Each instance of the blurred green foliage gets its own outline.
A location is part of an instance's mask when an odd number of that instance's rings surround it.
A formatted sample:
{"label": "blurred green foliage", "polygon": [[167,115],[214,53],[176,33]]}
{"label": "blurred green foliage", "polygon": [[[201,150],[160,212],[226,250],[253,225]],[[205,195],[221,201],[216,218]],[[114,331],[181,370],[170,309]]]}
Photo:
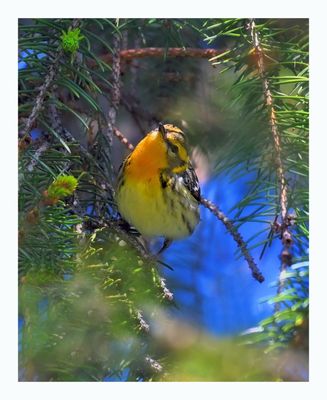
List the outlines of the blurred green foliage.
{"label": "blurred green foliage", "polygon": [[[169,360],[172,366],[170,374],[167,378],[168,381],[197,382],[214,382],[218,381],[227,382],[245,382],[282,381],[290,379],[294,381],[302,381],[305,376],[303,373],[306,369],[307,358],[303,354],[299,358],[297,353],[281,353],[277,356],[266,355],[262,350],[254,347],[251,348],[242,346],[236,341],[228,340],[215,340],[209,337],[202,341],[196,346],[180,351],[176,351]],[[296,362],[298,368],[298,372],[296,366]]]}
{"label": "blurred green foliage", "polygon": [[57,274],[45,265],[41,270],[32,269],[21,278],[19,298],[20,314],[24,316],[24,326],[20,359],[25,380],[60,381],[78,380],[82,381],[95,380],[102,380],[104,376],[118,375],[126,367],[143,370],[138,364],[144,363],[147,355],[147,345],[144,336],[148,328],[142,317],[141,310],[145,307],[149,309],[153,308],[155,303],[165,303],[160,280],[154,265],[147,263],[122,239],[108,229],[102,229],[94,232],[89,238],[83,237],[75,256],[74,270],[64,274]]}

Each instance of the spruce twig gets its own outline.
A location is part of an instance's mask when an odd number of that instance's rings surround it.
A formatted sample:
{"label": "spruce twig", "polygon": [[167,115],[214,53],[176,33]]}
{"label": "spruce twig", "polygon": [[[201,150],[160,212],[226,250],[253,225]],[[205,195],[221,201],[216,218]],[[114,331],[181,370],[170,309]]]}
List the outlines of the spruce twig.
{"label": "spruce twig", "polygon": [[277,168],[277,174],[280,186],[280,204],[282,221],[285,221],[287,214],[287,204],[288,196],[287,191],[288,191],[282,159],[281,138],[278,130],[276,118],[275,110],[267,76],[266,75],[264,60],[264,54],[259,41],[258,33],[257,32],[253,18],[250,22],[250,26],[252,41],[256,56],[257,66],[262,83],[265,102],[269,115],[269,123],[271,130],[275,152],[275,160]]}
{"label": "spruce twig", "polygon": [[107,133],[110,145],[111,147],[114,133],[114,128],[121,96],[120,89],[121,82],[120,81],[120,60],[121,38],[117,33],[114,37],[113,43],[112,66],[112,86],[110,96],[111,94],[110,104],[108,112],[108,117],[107,121],[108,127]]}
{"label": "spruce twig", "polygon": [[[102,171],[98,163],[98,160],[95,159],[93,155],[89,152],[87,148],[83,146],[80,142],[76,140],[72,134],[66,129],[63,127],[59,113],[55,103],[51,103],[49,107],[49,116],[51,123],[53,129],[68,143],[74,144],[74,145],[78,146],[78,150],[82,156],[91,163],[98,167],[99,171]],[[107,179],[105,181],[106,187],[109,191],[112,197],[114,196],[114,188]],[[107,177],[103,175],[103,178],[107,178]]]}
{"label": "spruce twig", "polygon": [[[269,83],[266,72],[265,65],[265,55],[260,42],[254,19],[251,19],[248,26],[250,33],[254,50],[255,51],[257,67],[262,84],[264,100],[268,111],[269,124],[271,131],[275,153],[275,159],[277,176],[279,184],[279,196],[281,215],[281,222],[280,227],[283,249],[280,257],[281,259],[280,275],[277,293],[281,293],[284,286],[284,280],[283,278],[285,269],[292,264],[292,256],[290,250],[290,248],[293,242],[292,235],[289,229],[291,222],[290,218],[287,213],[288,203],[288,188],[285,175],[285,171],[282,159],[282,155],[281,138],[277,123],[274,105]],[[279,310],[280,305],[277,302],[275,306],[275,311]]]}
{"label": "spruce twig", "polygon": [[252,276],[259,282],[261,283],[264,281],[264,277],[258,268],[253,258],[250,254],[245,242],[241,235],[228,217],[215,205],[210,201],[202,197],[201,198],[200,203],[205,207],[219,219],[225,226],[227,230],[231,235],[237,244],[240,249],[252,272]]}

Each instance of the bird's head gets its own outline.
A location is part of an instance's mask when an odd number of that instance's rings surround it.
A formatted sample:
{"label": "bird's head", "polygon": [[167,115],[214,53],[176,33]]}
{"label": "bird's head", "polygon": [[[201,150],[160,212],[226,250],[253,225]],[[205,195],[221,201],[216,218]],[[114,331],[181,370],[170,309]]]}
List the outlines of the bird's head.
{"label": "bird's head", "polygon": [[158,176],[159,172],[165,170],[177,174],[183,173],[188,168],[189,162],[189,157],[185,137],[183,131],[177,127],[171,124],[167,124],[159,123],[158,127],[147,134],[138,144],[128,158],[126,165],[126,173],[136,180],[146,180]]}
{"label": "bird's head", "polygon": [[173,173],[180,173],[186,170],[189,162],[189,157],[187,147],[186,139],[182,130],[179,128],[171,124],[167,124],[159,123],[157,131],[159,136],[158,139],[163,141],[165,148],[166,155],[168,164],[171,169]]}

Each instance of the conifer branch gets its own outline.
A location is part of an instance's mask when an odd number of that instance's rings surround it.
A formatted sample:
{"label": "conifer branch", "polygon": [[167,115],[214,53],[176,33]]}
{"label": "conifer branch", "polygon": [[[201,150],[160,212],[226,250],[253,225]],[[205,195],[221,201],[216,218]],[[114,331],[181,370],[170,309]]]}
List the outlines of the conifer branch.
{"label": "conifer branch", "polygon": [[[94,221],[88,221],[87,224],[92,225],[92,229],[103,227],[108,227],[114,231],[120,237],[127,243],[134,247],[140,254],[145,261],[149,262],[153,262],[165,265],[167,264],[163,263],[151,254],[150,255],[144,244],[136,235],[129,234],[116,220],[110,220],[106,219],[98,220]],[[165,279],[159,276],[159,286],[162,292],[163,298],[169,301],[173,301],[173,293],[166,287]],[[139,313],[137,317],[141,326],[145,329],[146,321],[142,322]]]}
{"label": "conifer branch", "polygon": [[57,54],[54,60],[50,66],[48,73],[45,78],[43,85],[40,88],[40,90],[37,96],[31,113],[27,119],[24,127],[20,134],[21,137],[20,142],[22,142],[29,134],[34,125],[37,118],[41,110],[47,93],[56,75],[59,63],[60,60],[63,54],[63,50],[60,50]]}
{"label": "conifer branch", "polygon": [[[60,60],[63,56],[64,52],[62,48],[59,49],[53,61],[50,66],[47,74],[36,98],[32,111],[27,119],[24,127],[20,134],[21,137],[20,142],[21,144],[29,134],[34,125],[37,118],[39,114],[42,109],[45,98],[55,78],[59,68]],[[73,29],[77,27],[79,23],[79,19],[74,19],[69,29]]]}
{"label": "conifer branch", "polygon": [[[62,137],[65,142],[78,146],[78,150],[82,156],[92,164],[98,167],[100,172],[101,170],[98,164],[98,162],[90,152],[78,141],[74,137],[68,130],[63,127],[59,113],[55,103],[51,103],[49,107],[49,118],[51,122],[52,128]],[[114,189],[110,182],[106,179],[105,184],[109,191],[112,197],[114,194]],[[104,175],[103,178],[106,178]]]}
{"label": "conifer branch", "polygon": [[225,226],[227,230],[231,235],[237,244],[240,249],[252,272],[252,276],[259,282],[261,283],[264,281],[264,277],[258,268],[253,258],[250,254],[245,242],[241,235],[233,224],[223,212],[215,205],[210,201],[202,197],[201,198],[200,203],[205,207],[219,219]]}
{"label": "conifer branch", "polygon": [[282,221],[285,221],[287,214],[287,205],[288,199],[287,186],[282,158],[281,140],[277,125],[276,116],[271,92],[265,68],[264,59],[264,53],[261,46],[255,24],[254,19],[251,19],[249,27],[256,58],[257,66],[260,78],[261,78],[262,82],[265,103],[267,107],[269,115],[269,123],[271,130],[275,152],[275,158],[277,169],[277,174],[280,186],[280,204]]}
{"label": "conifer branch", "polygon": [[[281,220],[280,229],[283,248],[280,258],[281,258],[280,277],[277,291],[278,295],[283,290],[284,284],[284,280],[283,278],[285,269],[292,264],[292,256],[290,250],[290,248],[293,242],[292,235],[289,229],[291,222],[291,218],[287,215],[288,201],[288,190],[282,158],[282,154],[281,139],[277,124],[276,115],[269,83],[266,72],[264,59],[265,57],[259,38],[254,19],[251,19],[248,26],[249,29],[256,58],[257,67],[262,84],[265,104],[268,110],[269,122],[274,145],[277,176],[279,184],[279,194],[281,214]],[[276,303],[275,306],[275,311],[279,310],[280,305]]]}
{"label": "conifer branch", "polygon": [[145,320],[143,316],[143,314],[141,310],[137,310],[136,313],[136,317],[138,321],[140,329],[145,332],[148,333],[150,329],[150,327],[148,323]]}
{"label": "conifer branch", "polygon": [[49,106],[49,120],[50,118],[52,128],[66,141],[69,143],[75,144],[79,146],[79,150],[84,157],[88,159],[93,159],[93,158],[85,147],[77,141],[69,131],[63,127],[59,113],[57,107],[55,103],[51,103]]}

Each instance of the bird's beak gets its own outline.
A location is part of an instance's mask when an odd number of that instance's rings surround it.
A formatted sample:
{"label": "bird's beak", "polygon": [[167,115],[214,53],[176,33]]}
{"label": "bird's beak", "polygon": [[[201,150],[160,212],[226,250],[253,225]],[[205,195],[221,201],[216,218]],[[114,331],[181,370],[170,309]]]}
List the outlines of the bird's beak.
{"label": "bird's beak", "polygon": [[165,138],[166,132],[164,125],[162,122],[159,122],[158,126],[158,130],[161,134],[163,138]]}

